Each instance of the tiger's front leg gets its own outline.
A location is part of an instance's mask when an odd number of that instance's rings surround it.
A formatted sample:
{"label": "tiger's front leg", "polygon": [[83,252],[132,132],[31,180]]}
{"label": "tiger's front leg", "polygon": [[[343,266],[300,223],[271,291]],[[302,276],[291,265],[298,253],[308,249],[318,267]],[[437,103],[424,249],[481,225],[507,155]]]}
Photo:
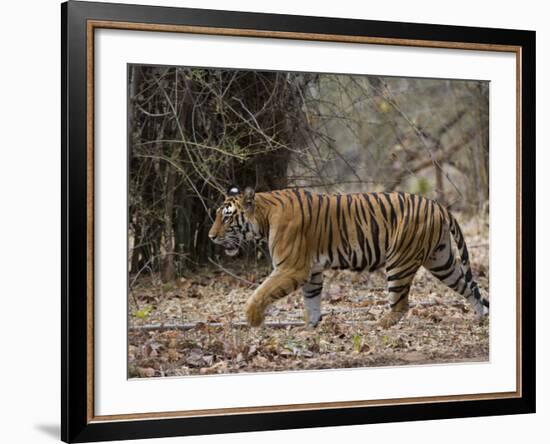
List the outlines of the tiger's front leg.
{"label": "tiger's front leg", "polygon": [[294,291],[304,284],[308,276],[308,272],[304,270],[285,270],[275,269],[269,277],[259,286],[248,300],[245,307],[245,311],[248,322],[251,326],[258,326],[263,322],[265,315],[265,311],[268,305]]}

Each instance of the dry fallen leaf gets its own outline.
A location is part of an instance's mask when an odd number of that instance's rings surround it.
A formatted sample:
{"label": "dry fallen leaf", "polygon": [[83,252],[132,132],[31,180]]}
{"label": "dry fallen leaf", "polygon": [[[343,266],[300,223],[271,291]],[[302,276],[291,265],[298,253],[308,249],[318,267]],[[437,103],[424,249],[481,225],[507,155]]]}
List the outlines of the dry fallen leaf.
{"label": "dry fallen leaf", "polygon": [[168,352],[168,357],[170,361],[177,361],[179,358],[179,353],[174,349],[169,349]]}
{"label": "dry fallen leaf", "polygon": [[155,369],[153,368],[148,367],[146,368],[141,367],[137,367],[137,371],[140,377],[154,377],[155,375]]}
{"label": "dry fallen leaf", "polygon": [[[185,324],[195,326],[187,329],[130,330],[128,353],[131,377],[203,375],[234,372],[281,371],[435,363],[488,359],[489,341],[488,323],[478,324],[461,296],[443,286],[425,270],[420,270],[411,288],[410,299],[412,307],[407,315],[395,326],[385,330],[374,323],[388,312],[385,275],[382,271],[364,275],[333,270],[325,272],[325,289],[322,294],[324,316],[316,328],[294,327],[289,322],[301,322],[304,318],[302,292],[298,291],[272,305],[266,315],[266,321],[279,327],[247,328],[244,313],[244,305],[254,291],[249,285],[219,270],[198,268],[195,273],[166,286],[157,279],[138,280],[129,299],[129,313],[132,326],[159,324]],[[231,262],[221,262],[236,275],[251,281],[262,282],[270,270],[257,270],[242,258]],[[470,252],[475,273],[480,264],[488,264],[487,245]],[[471,240],[476,226],[467,224],[462,227],[466,238]],[[147,317],[141,319],[132,315],[145,307],[150,307]],[[488,289],[488,279],[482,278],[477,281],[483,291]],[[361,335],[362,341],[353,346],[354,334]],[[189,292],[199,292],[202,297],[190,297]],[[221,323],[220,328],[207,325],[212,322]],[[134,296],[139,306],[134,305]]]}

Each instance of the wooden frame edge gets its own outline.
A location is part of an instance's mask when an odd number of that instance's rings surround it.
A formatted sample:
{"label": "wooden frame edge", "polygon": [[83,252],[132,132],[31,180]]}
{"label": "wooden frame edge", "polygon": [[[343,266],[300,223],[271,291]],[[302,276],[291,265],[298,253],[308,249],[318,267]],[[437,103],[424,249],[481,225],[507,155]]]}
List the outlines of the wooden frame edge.
{"label": "wooden frame edge", "polygon": [[86,106],[87,118],[86,133],[87,137],[86,156],[86,162],[87,170],[86,174],[87,220],[86,224],[87,252],[87,289],[86,308],[88,321],[86,325],[87,333],[87,397],[86,410],[88,423],[94,419],[95,396],[94,369],[95,356],[94,341],[94,238],[94,118],[95,107],[94,68],[94,26],[87,26],[86,35],[86,73],[87,77],[86,88]]}
{"label": "wooden frame edge", "polygon": [[[522,108],[522,76],[522,47],[518,45],[509,45],[406,39],[274,31],[180,25],[172,25],[88,19],[86,27],[87,41],[87,126],[87,210],[88,280],[87,285],[88,341],[87,417],[88,424],[129,420],[149,420],[165,418],[189,418],[193,417],[234,415],[246,413],[252,414],[312,410],[324,410],[336,408],[353,408],[424,403],[434,403],[522,398],[522,371],[521,322],[522,318],[521,307],[522,300],[521,277],[521,192]],[[95,29],[116,29],[140,31],[187,33],[195,34],[246,37],[253,37],[333,42],[404,46],[414,47],[509,52],[514,53],[516,57],[516,172],[517,188],[516,203],[517,207],[516,222],[517,240],[516,261],[518,273],[516,297],[517,301],[516,324],[516,392],[405,398],[391,399],[279,405],[255,407],[243,407],[165,412],[152,412],[95,416],[94,411],[94,302],[93,297],[94,195],[93,189],[94,181],[94,35]]]}
{"label": "wooden frame edge", "polygon": [[503,392],[483,394],[417,397],[380,400],[348,401],[299,404],[289,404],[253,407],[240,407],[213,409],[200,409],[194,410],[123,414],[94,416],[90,423],[94,423],[133,420],[145,420],[175,418],[188,418],[220,416],[227,416],[243,414],[280,413],[303,411],[316,411],[340,408],[353,408],[374,407],[398,405],[408,405],[420,403],[427,404],[434,404],[448,402],[455,402],[489,400],[521,398],[521,394],[517,392]]}
{"label": "wooden frame edge", "polygon": [[516,387],[521,397],[523,393],[523,372],[522,368],[523,356],[523,352],[522,345],[523,341],[522,332],[522,321],[523,317],[522,308],[523,304],[522,273],[522,229],[523,225],[522,204],[522,151],[523,147],[522,142],[523,121],[522,104],[522,89],[523,83],[522,68],[522,49],[520,46],[516,52]]}
{"label": "wooden frame edge", "polygon": [[515,45],[511,45],[476,43],[410,39],[329,34],[257,30],[233,28],[180,25],[154,24],[134,22],[99,20],[90,19],[87,25],[93,29],[97,28],[155,32],[166,32],[211,35],[234,37],[251,37],[328,42],[370,44],[390,46],[406,46],[430,48],[455,49],[506,52],[518,52],[522,47]]}

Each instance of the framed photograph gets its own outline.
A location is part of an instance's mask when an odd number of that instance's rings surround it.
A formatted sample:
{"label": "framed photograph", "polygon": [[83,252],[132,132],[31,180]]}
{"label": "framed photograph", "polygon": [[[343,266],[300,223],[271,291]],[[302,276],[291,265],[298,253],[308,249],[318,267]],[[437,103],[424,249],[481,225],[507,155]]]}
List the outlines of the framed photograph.
{"label": "framed photograph", "polygon": [[535,32],[526,31],[68,1],[62,5],[62,440],[77,442],[359,424],[535,412]]}

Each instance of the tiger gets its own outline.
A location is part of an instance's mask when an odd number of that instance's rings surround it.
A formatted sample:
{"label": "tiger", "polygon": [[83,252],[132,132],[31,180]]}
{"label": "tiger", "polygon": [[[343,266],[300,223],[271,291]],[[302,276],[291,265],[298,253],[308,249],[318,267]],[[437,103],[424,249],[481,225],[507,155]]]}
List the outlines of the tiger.
{"label": "tiger", "polygon": [[[323,285],[323,271],[329,269],[345,269],[371,272],[385,267],[389,304],[390,308],[377,323],[383,328],[388,328],[399,322],[409,309],[409,292],[414,277],[421,266],[446,285],[463,296],[471,305],[478,318],[482,319],[489,314],[489,300],[482,295],[472,273],[467,246],[459,224],[453,215],[437,201],[418,195],[401,192],[377,192],[342,194],[319,194],[300,188],[258,192],[248,186],[243,192],[237,187],[230,187],[220,207],[216,209],[214,222],[208,234],[210,240],[222,247],[228,256],[235,256],[245,241],[267,241],[273,270],[246,301],[245,312],[248,324],[256,328],[263,323],[267,306],[302,287],[305,325],[315,327],[321,320],[321,296]],[[459,261],[451,244],[452,236],[460,255]]]}

